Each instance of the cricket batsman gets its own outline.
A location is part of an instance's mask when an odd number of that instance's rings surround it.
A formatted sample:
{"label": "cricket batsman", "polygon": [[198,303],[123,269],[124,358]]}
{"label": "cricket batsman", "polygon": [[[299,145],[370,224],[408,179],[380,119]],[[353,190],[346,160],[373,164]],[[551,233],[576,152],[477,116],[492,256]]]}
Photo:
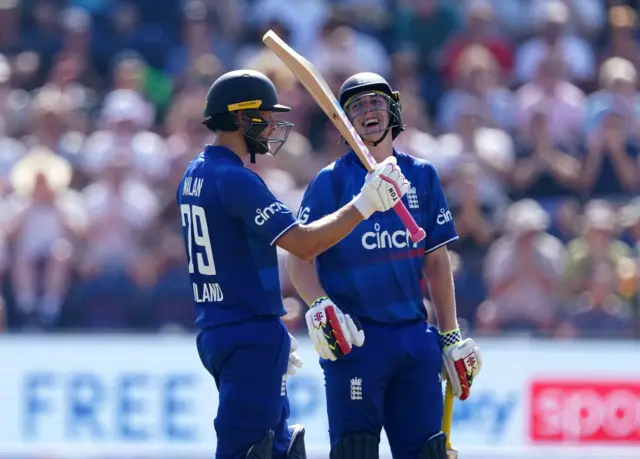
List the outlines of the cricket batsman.
{"label": "cricket batsman", "polygon": [[217,435],[216,459],[305,459],[303,426],[288,426],[289,406],[286,390],[286,380],[302,363],[296,355],[297,342],[288,332],[281,319],[284,314],[278,271],[276,245],[303,259],[310,260],[345,237],[361,221],[393,207],[410,188],[393,158],[381,163],[371,174],[359,176],[360,188],[348,203],[309,225],[302,225],[287,207],[276,199],[259,176],[243,165],[246,159],[255,160],[255,155],[266,154],[275,155],[286,140],[292,124],[275,118],[277,112],[288,112],[290,108],[279,104],[275,87],[265,75],[250,69],[226,73],[214,82],[207,95],[203,124],[216,134],[214,145],[208,145],[188,166],[177,191],[177,196],[197,317],[195,323],[200,329],[197,338],[197,349],[202,363],[214,378],[219,392],[219,405],[214,424]]}
{"label": "cricket batsman", "polygon": [[[463,340],[457,323],[453,282],[447,245],[458,238],[436,171],[430,163],[394,150],[392,142],[403,130],[400,97],[380,75],[360,72],[346,80],[340,89],[339,102],[375,158],[380,163],[394,157],[411,184],[404,203],[417,223],[426,230],[427,237],[416,245],[394,213],[377,214],[361,224],[343,240],[311,261],[293,254],[288,257],[288,270],[299,293],[311,308],[306,314],[306,322],[324,372],[332,459],[377,459],[381,430],[385,428],[394,459],[446,459],[446,438],[442,431],[443,397],[440,375],[444,366],[455,396],[463,400],[468,398],[472,381],[481,369],[481,353],[472,338]],[[352,200],[367,172],[355,152],[351,151],[318,173],[305,192],[298,219],[303,223],[316,222]],[[436,312],[438,329],[427,323],[423,297],[423,281],[425,277]]]}

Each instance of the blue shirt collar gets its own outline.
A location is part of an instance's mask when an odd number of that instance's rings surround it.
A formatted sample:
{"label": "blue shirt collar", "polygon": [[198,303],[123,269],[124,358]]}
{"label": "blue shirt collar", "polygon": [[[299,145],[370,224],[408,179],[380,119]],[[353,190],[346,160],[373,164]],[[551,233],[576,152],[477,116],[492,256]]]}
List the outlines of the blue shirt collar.
{"label": "blue shirt collar", "polygon": [[222,146],[206,145],[203,152],[203,156],[211,158],[225,158],[244,166],[244,163],[240,157],[234,152],[226,147]]}
{"label": "blue shirt collar", "polygon": [[[349,163],[353,163],[358,165],[364,169],[365,169],[357,154],[351,149],[345,156],[345,158],[348,162]],[[393,156],[397,158],[397,152],[395,148],[393,148]]]}

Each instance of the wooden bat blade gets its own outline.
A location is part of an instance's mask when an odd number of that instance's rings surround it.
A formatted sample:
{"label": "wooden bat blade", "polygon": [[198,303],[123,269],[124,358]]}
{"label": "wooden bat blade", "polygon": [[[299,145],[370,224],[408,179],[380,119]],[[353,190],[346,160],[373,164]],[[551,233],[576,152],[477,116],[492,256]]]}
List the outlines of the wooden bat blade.
{"label": "wooden bat blade", "polygon": [[282,61],[293,73],[336,127],[344,138],[361,160],[369,172],[375,168],[377,163],[349,120],[332,91],[316,67],[309,61],[294,50],[270,29],[263,37],[263,41]]}
{"label": "wooden bat blade", "polygon": [[[263,37],[263,41],[294,74],[328,117],[357,155],[367,170],[371,171],[376,168],[377,163],[348,118],[328,85],[316,67],[306,59],[295,51],[270,29]],[[417,224],[403,202],[399,200],[393,208],[408,230],[413,243],[418,243],[426,237],[426,232],[421,228]]]}

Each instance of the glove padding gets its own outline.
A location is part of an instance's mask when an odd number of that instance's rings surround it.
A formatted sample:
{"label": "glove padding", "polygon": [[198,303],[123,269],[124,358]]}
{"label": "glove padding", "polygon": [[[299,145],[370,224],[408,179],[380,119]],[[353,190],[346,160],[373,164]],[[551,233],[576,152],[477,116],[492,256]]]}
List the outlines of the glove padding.
{"label": "glove padding", "polygon": [[298,355],[297,352],[300,346],[299,343],[295,337],[289,333],[291,343],[287,371],[287,375],[291,376],[296,374],[297,368],[301,368],[304,364]]}
{"label": "glove padding", "polygon": [[309,334],[315,349],[322,358],[334,361],[351,352],[353,346],[362,346],[364,342],[364,333],[358,321],[345,314],[327,297],[322,297],[315,301],[305,316]]}
{"label": "glove padding", "polygon": [[469,339],[462,340],[459,329],[455,329],[441,334],[444,366],[454,395],[461,400],[465,400],[469,397],[470,391],[473,381],[482,368],[482,357],[479,348],[473,339]]}
{"label": "glove padding", "polygon": [[397,165],[396,157],[392,156],[383,161],[372,171],[367,174],[365,181],[360,193],[354,199],[354,204],[365,219],[369,218],[374,212],[379,211],[383,212],[392,208],[409,190],[410,184],[406,179]]}

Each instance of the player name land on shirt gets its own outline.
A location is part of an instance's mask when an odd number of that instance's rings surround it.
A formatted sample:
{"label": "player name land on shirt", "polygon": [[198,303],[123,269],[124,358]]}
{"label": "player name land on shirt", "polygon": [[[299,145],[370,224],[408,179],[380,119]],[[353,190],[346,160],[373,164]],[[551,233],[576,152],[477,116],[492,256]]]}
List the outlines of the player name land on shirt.
{"label": "player name land on shirt", "polygon": [[185,196],[192,196],[199,197],[203,186],[204,179],[200,178],[186,177],[183,186],[183,190],[182,194]]}
{"label": "player name land on shirt", "polygon": [[224,298],[224,295],[220,286],[218,283],[201,283],[203,284],[192,283],[195,303],[221,302]]}

